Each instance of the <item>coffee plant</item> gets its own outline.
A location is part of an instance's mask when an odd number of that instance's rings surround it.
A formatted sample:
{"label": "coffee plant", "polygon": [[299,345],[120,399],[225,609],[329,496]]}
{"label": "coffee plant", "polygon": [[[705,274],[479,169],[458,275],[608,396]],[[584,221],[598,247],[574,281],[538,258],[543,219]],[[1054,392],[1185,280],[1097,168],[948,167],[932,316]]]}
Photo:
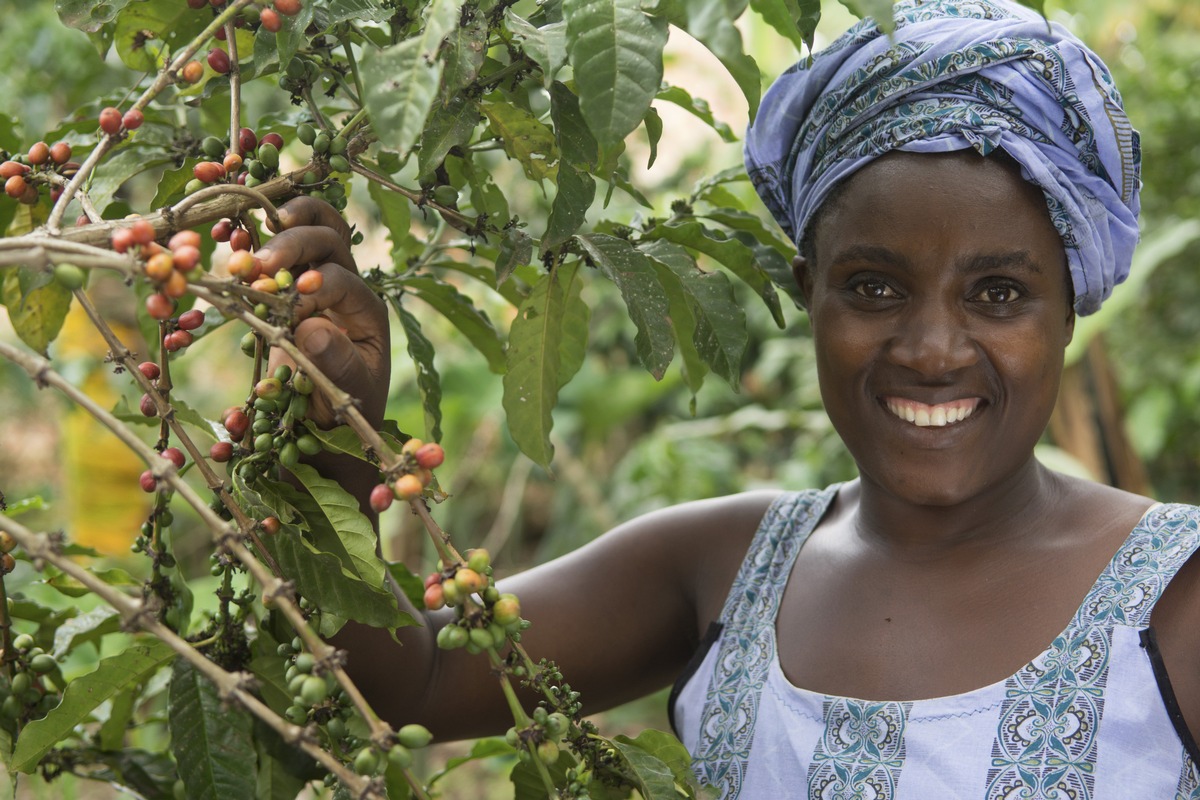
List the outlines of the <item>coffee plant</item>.
{"label": "coffee plant", "polygon": [[[714,53],[755,109],[761,76],[734,23],[749,6],[778,33],[779,47],[810,47],[821,0],[662,0],[203,0],[56,0],[60,20],[143,77],[124,92],[99,99],[38,136],[21,131],[12,114],[0,114],[0,299],[24,348],[0,341],[0,356],[22,368],[38,388],[58,391],[105,426],[147,465],[138,482],[153,502],[145,522],[129,538],[144,576],[80,565],[94,554],[57,531],[35,533],[16,519],[38,499],[0,496],[0,757],[10,775],[75,773],[118,784],[145,798],[293,798],[307,786],[345,798],[430,797],[438,793],[412,767],[433,734],[417,724],[393,728],[376,715],[343,670],[348,655],[325,642],[348,620],[389,630],[416,623],[404,609],[453,607],[458,620],[439,631],[439,647],[466,649],[489,661],[514,718],[507,737],[476,742],[468,758],[512,756],[516,797],[695,797],[686,751],[667,733],[607,738],[583,717],[586,705],[555,665],[523,649],[520,598],[497,591],[486,551],[457,549],[429,510],[448,496],[439,482],[442,392],[424,315],[442,316],[501,378],[512,440],[536,463],[550,466],[552,409],[588,352],[588,281],[614,283],[636,329],[636,356],[659,379],[677,355],[693,394],[711,372],[736,387],[748,338],[734,283],[745,284],[782,326],[777,283],[787,285],[791,248],[751,205],[739,169],[712,175],[658,216],[634,181],[628,138],[638,130],[651,164],[665,135],[655,102],[680,105],[732,141],[732,133],[689,88],[664,83],[662,52],[672,25],[689,33]],[[376,212],[390,239],[392,262],[360,276],[400,321],[427,422],[419,437],[367,413],[296,346],[293,327],[313,309],[331,266],[301,260],[285,269],[257,255],[304,207],[345,209],[351,194]],[[142,399],[109,409],[72,382],[48,354],[73,303],[82,309],[107,349],[107,361]],[[224,409],[195,406],[171,374],[195,342],[223,328],[239,329],[245,380]],[[371,517],[398,501],[409,504],[429,533],[440,563],[428,576],[380,558]],[[179,567],[175,514],[186,505],[211,533],[210,567],[218,583],[213,612],[193,613],[193,589]],[[87,289],[105,280],[135,303],[145,351],[122,339]],[[27,562],[66,598],[55,608],[4,587],[19,560]],[[129,644],[68,682],[60,668],[70,651],[110,636]],[[332,453],[377,476],[363,503],[326,466]],[[511,307],[511,325],[499,329],[463,286],[483,285]],[[131,744],[127,732],[152,718],[171,733],[165,749]],[[620,220],[598,218],[617,192],[647,210]],[[128,186],[154,187],[141,212],[127,216]],[[80,614],[70,601],[87,591],[114,609]],[[523,708],[515,687],[530,687],[541,701]],[[887,11],[889,0],[864,1],[862,11]],[[261,113],[253,99],[284,97]]]}

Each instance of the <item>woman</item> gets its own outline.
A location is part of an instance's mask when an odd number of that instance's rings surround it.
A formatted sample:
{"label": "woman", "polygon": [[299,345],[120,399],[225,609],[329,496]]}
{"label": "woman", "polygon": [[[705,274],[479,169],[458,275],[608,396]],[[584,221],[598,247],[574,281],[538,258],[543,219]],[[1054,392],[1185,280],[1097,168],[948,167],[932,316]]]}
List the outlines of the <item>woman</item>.
{"label": "woman", "polygon": [[[1075,315],[1093,312],[1127,272],[1136,235],[1138,146],[1101,62],[1069,34],[1008,0],[906,1],[897,6],[893,40],[867,21],[774,84],[747,139],[747,166],[766,204],[801,247],[794,274],[811,319],[827,413],[859,466],[859,479],[820,491],[752,493],[668,508],[629,522],[577,552],[504,582],[535,623],[526,640],[531,651],[555,659],[593,711],[677,682],[670,709],[700,778],[725,797],[896,798],[1200,798],[1200,752],[1189,732],[1200,726],[1200,561],[1200,513],[1048,471],[1032,455],[1053,407]],[[357,628],[347,634],[351,673],[383,712],[397,721],[422,721],[444,738],[496,732],[508,725],[505,706],[480,659],[436,650],[432,635],[449,617],[441,611],[397,651],[385,634]],[[326,336],[317,352],[351,369],[339,373],[347,387],[364,389],[387,368],[379,344],[386,317],[347,271],[328,264],[329,290],[313,306],[347,313],[348,337]],[[290,227],[263,251],[283,262],[325,260],[344,224],[317,206],[298,203]],[[329,259],[352,268],[345,249]]]}

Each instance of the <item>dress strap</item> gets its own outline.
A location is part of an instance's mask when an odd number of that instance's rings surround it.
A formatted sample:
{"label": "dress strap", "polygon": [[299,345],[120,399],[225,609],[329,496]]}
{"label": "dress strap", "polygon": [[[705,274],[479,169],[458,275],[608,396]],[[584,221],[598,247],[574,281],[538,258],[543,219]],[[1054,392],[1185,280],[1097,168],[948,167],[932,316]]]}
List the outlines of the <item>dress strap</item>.
{"label": "dress strap", "polygon": [[1176,573],[1200,547],[1200,507],[1179,504],[1158,504],[1147,511],[1117,552],[1083,601],[1071,625],[1078,630],[1100,624],[1146,627],[1155,605]]}

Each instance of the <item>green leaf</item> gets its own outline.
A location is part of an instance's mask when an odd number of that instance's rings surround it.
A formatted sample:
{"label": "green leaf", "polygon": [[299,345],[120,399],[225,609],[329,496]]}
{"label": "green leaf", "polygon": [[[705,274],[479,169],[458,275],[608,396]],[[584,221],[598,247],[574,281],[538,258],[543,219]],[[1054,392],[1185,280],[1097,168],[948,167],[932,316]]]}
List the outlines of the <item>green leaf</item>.
{"label": "green leaf", "polygon": [[691,338],[694,346],[709,367],[736,389],[740,382],[741,363],[748,341],[745,314],[734,294],[732,286],[724,273],[702,271],[683,247],[662,239],[648,244],[641,249],[656,262],[666,268],[679,281],[687,299],[695,324]]}
{"label": "green leaf", "polygon": [[429,117],[424,131],[421,137],[421,144],[418,153],[418,173],[422,176],[430,175],[443,161],[452,148],[466,145],[470,140],[481,118],[481,114],[478,103],[464,94],[457,94],[452,97],[447,105],[435,107]]}
{"label": "green leaf", "polygon": [[422,576],[415,574],[402,562],[387,562],[388,570],[396,584],[401,588],[405,595],[414,606],[419,609],[424,607],[424,593],[425,589]]}
{"label": "green leaf", "polygon": [[555,129],[556,140],[562,159],[576,165],[594,169],[599,166],[600,158],[599,145],[582,114],[579,103],[579,98],[562,82],[554,82],[550,88],[551,106],[551,114]]}
{"label": "green leaf", "polygon": [[51,654],[57,659],[63,658],[70,651],[86,642],[92,642],[99,648],[98,641],[106,634],[116,632],[120,627],[120,615],[113,609],[106,606],[100,606],[65,622],[56,629]]}
{"label": "green leaf", "polygon": [[491,127],[501,138],[506,153],[521,164],[527,178],[539,182],[553,175],[559,159],[553,131],[529,112],[517,106],[506,103],[486,102],[480,107],[491,123]]}
{"label": "green leaf", "polygon": [[472,761],[503,756],[514,756],[516,751],[513,747],[507,744],[503,738],[484,738],[475,741],[468,755],[450,758],[446,762],[444,767],[429,778],[426,784],[431,787],[440,779],[458,767]]}
{"label": "green leaf", "polygon": [[674,356],[675,339],[668,312],[668,304],[652,264],[645,254],[638,250],[627,240],[603,234],[589,234],[576,237],[586,253],[604,275],[617,285],[631,317],[638,329],[635,339],[636,351],[643,365],[656,379],[661,379]]}
{"label": "green leaf", "polygon": [[657,93],[656,98],[675,104],[692,114],[710,126],[720,137],[724,142],[736,142],[737,138],[730,126],[723,122],[716,120],[707,101],[701,98],[695,98],[686,90],[680,87],[672,86],[665,86]]}
{"label": "green leaf", "polygon": [[151,204],[152,208],[158,209],[168,204],[173,200],[181,198],[186,184],[194,178],[193,169],[195,164],[201,160],[189,158],[185,160],[182,166],[176,169],[166,169],[160,179],[155,196]]}
{"label": "green leaf", "polygon": [[486,314],[475,306],[470,297],[459,292],[453,285],[429,276],[417,276],[403,280],[405,289],[434,308],[453,324],[487,360],[489,368],[493,373],[502,374],[505,369],[504,346]]}
{"label": "green leaf", "polygon": [[758,265],[754,250],[736,239],[729,239],[695,221],[662,222],[643,235],[644,240],[665,239],[685,246],[709,256],[726,267],[758,293],[770,310],[777,325],[782,328],[785,324],[778,295],[769,275]]}
{"label": "green leaf", "polygon": [[283,27],[275,36],[275,41],[278,63],[286,67],[300,49],[307,44],[307,30],[315,15],[316,4],[306,2],[301,5],[301,11],[294,16],[284,18]]}
{"label": "green leaf", "polygon": [[547,229],[541,243],[543,252],[558,246],[567,240],[583,225],[596,193],[596,184],[591,175],[576,168],[574,164],[564,161],[559,167],[557,178],[557,190],[547,222]]}
{"label": "green leaf", "polygon": [[382,51],[368,50],[361,59],[360,70],[366,94],[365,101],[374,129],[385,147],[403,154],[410,151],[424,127],[426,118],[435,101],[444,64],[436,57],[442,41],[457,25],[463,0],[433,0],[427,8],[423,25],[416,36]]}
{"label": "green leaf", "polygon": [[167,754],[136,749],[121,749],[114,751],[106,751],[91,747],[80,747],[72,750],[72,756],[76,759],[75,764],[88,764],[87,777],[92,780],[128,787],[134,795],[149,800],[173,800],[172,787],[176,780],[176,766]]}
{"label": "green leaf", "polygon": [[744,52],[741,35],[733,22],[744,7],[744,2],[732,8],[723,0],[682,0],[684,19],[671,19],[700,42],[721,61],[740,88],[748,103],[750,120],[755,117],[761,94],[761,77],[759,69],[753,58]]}
{"label": "green leaf", "polygon": [[[504,229],[499,245],[494,267],[495,274],[494,281],[497,286],[503,285],[517,267],[527,265],[531,263],[533,252],[533,241],[522,229],[512,226]],[[519,301],[513,304],[519,305]]]}
{"label": "green leaf", "polygon": [[211,17],[197,13],[185,4],[170,0],[146,0],[126,5],[117,15],[114,33],[114,42],[117,53],[126,66],[137,71],[156,71],[170,54],[186,47],[211,21]]}
{"label": "green leaf", "polygon": [[[801,19],[805,12],[801,10],[800,3],[812,4],[813,0],[750,0],[750,7],[779,34],[793,43],[797,49],[804,47],[806,42],[803,30],[808,21]],[[816,17],[819,21],[820,11],[820,0],[815,0],[816,10]],[[813,29],[809,32],[807,41],[811,42],[815,25],[815,19]]]}
{"label": "green leaf", "polygon": [[573,70],[583,116],[601,144],[611,145],[621,141],[640,124],[657,92],[663,75],[662,52],[668,37],[667,20],[645,14],[638,0],[564,0],[563,8],[567,23],[567,49]]}
{"label": "green leaf", "polygon": [[586,343],[589,309],[581,298],[577,263],[559,265],[552,273],[543,275],[519,309],[510,329],[507,357],[508,365],[503,381],[503,402],[510,432],[519,448],[535,462],[547,468],[554,454],[549,435],[553,422],[551,413],[557,401],[558,391],[581,366]]}
{"label": "green leaf", "polygon": [[616,740],[614,742],[624,758],[636,782],[636,787],[644,800],[680,800],[682,793],[677,790],[674,775],[668,766],[659,759],[638,747]]}
{"label": "green leaf", "polygon": [[416,624],[410,615],[399,610],[392,594],[369,585],[342,567],[338,558],[331,554],[319,551],[303,537],[295,527],[285,524],[279,535],[265,538],[264,543],[278,562],[281,569],[295,584],[299,592],[324,611],[342,618],[352,619],[375,627],[394,628]]}
{"label": "green leaf", "polygon": [[434,363],[435,354],[432,343],[424,336],[419,321],[403,307],[398,297],[389,297],[399,317],[407,339],[407,349],[416,370],[417,383],[425,413],[426,437],[434,441],[440,441],[442,437],[440,425],[442,417],[440,404],[442,396],[440,378]]}
{"label": "green leaf", "polygon": [[411,223],[411,208],[408,199],[397,193],[384,188],[374,181],[369,181],[368,190],[371,200],[379,211],[382,221],[387,229],[392,243],[391,254],[395,265],[404,265],[410,253],[415,251],[418,247],[410,229]]}
{"label": "green leaf", "polygon": [[860,17],[869,16],[873,18],[880,29],[889,35],[894,29],[893,7],[895,0],[844,0],[844,4]]}
{"label": "green leaf", "polygon": [[328,0],[327,12],[329,16],[329,24],[334,25],[348,21],[363,21],[382,22],[388,20],[395,11],[388,7],[383,0]]}
{"label": "green leaf", "polygon": [[[326,450],[347,454],[369,463],[374,463],[366,454],[361,440],[356,432],[348,425],[342,425],[329,429],[322,429],[310,420],[305,420],[304,424],[308,431],[320,440]],[[398,453],[403,443],[395,437],[384,431],[376,431],[383,440],[394,452]]]}
{"label": "green leaf", "polygon": [[[542,780],[540,770],[530,761],[519,761],[511,771],[510,778],[514,789],[513,800],[548,800],[546,787]],[[555,764],[546,766],[554,786],[564,785],[566,771],[576,764],[575,760],[565,748],[560,751],[559,760]]]}
{"label": "green leaf", "polygon": [[487,15],[476,10],[471,12],[468,21],[455,27],[448,37],[443,50],[445,57],[445,65],[442,78],[442,93],[444,97],[462,99],[460,91],[472,83],[478,75],[485,57],[488,30],[487,23]]}
{"label": "green leaf", "polygon": [[62,328],[72,300],[72,292],[53,280],[23,296],[21,285],[21,273],[24,268],[7,268],[0,271],[0,299],[7,308],[10,323],[20,339],[29,347],[44,356],[48,355],[48,347],[56,339]]}
{"label": "green leaf", "polygon": [[174,156],[159,146],[129,144],[113,152],[100,163],[92,179],[88,194],[102,213],[114,201],[117,191],[131,178],[146,171],[167,165],[174,166]]}
{"label": "green leaf", "polygon": [[559,71],[567,62],[566,38],[567,34],[567,25],[565,21],[554,22],[537,28],[514,13],[509,7],[505,10],[505,20],[515,39],[521,43],[526,54],[541,66],[545,86],[549,87]]}
{"label": "green leaf", "polygon": [[695,779],[691,764],[691,758],[685,746],[672,734],[652,729],[644,729],[634,740],[621,734],[614,738],[619,747],[621,744],[622,753],[628,753],[627,748],[637,748],[650,755],[665,764],[678,781],[685,786],[693,785]]}
{"label": "green leaf", "polygon": [[647,111],[644,121],[647,134],[650,152],[647,164],[647,170],[652,167],[657,157],[657,148],[663,132],[663,123],[658,111],[652,107]]}
{"label": "green leaf", "polygon": [[[791,242],[776,232],[777,228],[767,225],[763,216],[732,208],[718,208],[696,216],[711,220],[731,229],[748,233],[758,241],[776,251],[780,257],[789,262],[788,272],[790,277],[790,260],[796,253],[796,248]],[[720,191],[720,187],[712,187],[709,195],[715,199]],[[776,276],[772,276],[778,284]]]}
{"label": "green leaf", "polygon": [[223,703],[215,686],[181,656],[173,664],[168,715],[172,752],[178,766],[179,775],[186,788],[186,795],[191,800],[227,800],[231,798],[249,798],[254,794],[256,757],[252,735],[251,717],[240,705]]}
{"label": "green leaf", "polygon": [[101,3],[94,0],[56,0],[55,9],[64,25],[90,33],[98,32],[106,23],[112,22],[117,16],[132,0],[107,0]]}
{"label": "green leaf", "polygon": [[145,680],[167,662],[175,654],[167,644],[157,640],[139,641],[119,653],[102,660],[94,671],[74,679],[68,684],[60,704],[49,712],[45,718],[29,723],[21,732],[10,766],[15,771],[30,772],[53,746],[63,741],[77,725],[85,721],[97,707],[123,690]]}
{"label": "green leaf", "polygon": [[1045,0],[1018,0],[1016,1],[1032,9],[1045,16]]}
{"label": "green leaf", "polygon": [[261,742],[256,738],[254,743],[257,754],[257,765],[254,800],[294,800],[302,791],[306,782],[289,771],[286,766],[266,751]]}
{"label": "green leaf", "polygon": [[313,467],[303,464],[298,464],[289,470],[318,504],[329,524],[336,533],[349,558],[350,563],[343,565],[372,586],[383,586],[384,568],[382,561],[376,554],[376,534],[369,520],[360,510],[357,500],[335,481],[322,477]]}
{"label": "green leaf", "polygon": [[[44,583],[67,597],[77,598],[90,594],[92,590],[68,574],[56,571]],[[141,587],[143,582],[135,578],[123,569],[115,568],[99,570],[93,568],[88,571],[111,586],[120,587]]]}

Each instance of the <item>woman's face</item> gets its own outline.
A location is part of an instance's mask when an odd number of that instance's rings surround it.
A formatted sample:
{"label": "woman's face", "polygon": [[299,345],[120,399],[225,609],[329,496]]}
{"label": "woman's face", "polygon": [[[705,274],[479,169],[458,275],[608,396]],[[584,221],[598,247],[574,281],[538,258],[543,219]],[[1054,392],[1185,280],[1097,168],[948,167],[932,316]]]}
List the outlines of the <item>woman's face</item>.
{"label": "woman's face", "polygon": [[1040,191],[1023,181],[1012,166],[968,152],[935,155],[895,153],[877,160],[853,175],[814,229],[816,264],[797,259],[796,274],[808,300],[823,400],[829,416],[856,461],[864,481],[920,505],[953,505],[995,488],[1031,464],[1032,450],[1045,428],[1056,399],[1065,349],[1073,330],[1064,250]]}

